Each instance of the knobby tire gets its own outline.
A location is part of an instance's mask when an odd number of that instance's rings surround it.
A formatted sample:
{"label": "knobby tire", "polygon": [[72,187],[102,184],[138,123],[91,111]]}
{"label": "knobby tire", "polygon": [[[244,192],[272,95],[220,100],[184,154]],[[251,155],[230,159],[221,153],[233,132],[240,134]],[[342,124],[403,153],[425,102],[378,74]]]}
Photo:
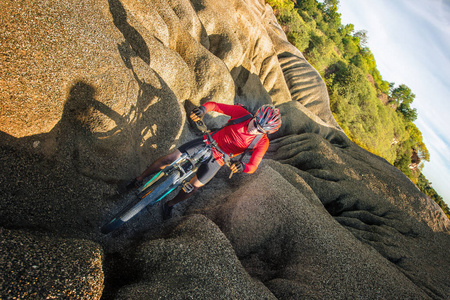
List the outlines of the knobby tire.
{"label": "knobby tire", "polygon": [[136,215],[143,209],[148,205],[152,205],[161,200],[174,189],[176,188],[176,186],[172,186],[179,177],[180,175],[179,171],[174,171],[174,172],[159,179],[161,182],[154,185],[152,190],[149,194],[133,205],[131,205],[122,210],[115,218],[108,223],[104,225],[101,229],[102,233],[106,234],[111,232],[117,229]]}

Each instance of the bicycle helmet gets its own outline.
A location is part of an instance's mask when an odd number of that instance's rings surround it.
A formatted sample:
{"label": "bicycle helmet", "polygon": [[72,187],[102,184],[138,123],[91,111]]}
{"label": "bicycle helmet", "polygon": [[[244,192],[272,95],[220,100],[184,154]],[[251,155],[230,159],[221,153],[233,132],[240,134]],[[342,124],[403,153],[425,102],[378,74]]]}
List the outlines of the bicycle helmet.
{"label": "bicycle helmet", "polygon": [[281,118],[280,113],[278,108],[276,108],[272,105],[267,104],[260,107],[256,113],[255,118],[257,129],[261,132],[271,134],[269,133],[273,133],[279,129],[281,125]]}

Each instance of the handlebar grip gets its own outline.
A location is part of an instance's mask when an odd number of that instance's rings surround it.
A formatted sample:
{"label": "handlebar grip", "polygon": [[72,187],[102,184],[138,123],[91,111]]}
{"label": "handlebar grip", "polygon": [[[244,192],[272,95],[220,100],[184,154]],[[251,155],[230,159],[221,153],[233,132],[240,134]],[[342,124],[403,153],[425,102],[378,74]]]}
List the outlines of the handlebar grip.
{"label": "handlebar grip", "polygon": [[199,120],[195,122],[197,127],[200,131],[205,132],[205,133],[209,131],[208,130],[206,124],[201,120]]}

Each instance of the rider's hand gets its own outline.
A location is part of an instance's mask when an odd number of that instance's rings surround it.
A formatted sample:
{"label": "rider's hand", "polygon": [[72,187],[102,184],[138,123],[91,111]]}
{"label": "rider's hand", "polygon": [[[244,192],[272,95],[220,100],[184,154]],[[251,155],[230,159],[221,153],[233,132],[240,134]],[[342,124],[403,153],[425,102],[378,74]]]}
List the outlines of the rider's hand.
{"label": "rider's hand", "polygon": [[234,162],[230,167],[231,171],[234,173],[239,173],[243,172],[244,168],[244,164],[241,162]]}
{"label": "rider's hand", "polygon": [[206,108],[204,106],[200,106],[195,108],[194,108],[191,113],[190,118],[195,122],[199,121],[206,113]]}

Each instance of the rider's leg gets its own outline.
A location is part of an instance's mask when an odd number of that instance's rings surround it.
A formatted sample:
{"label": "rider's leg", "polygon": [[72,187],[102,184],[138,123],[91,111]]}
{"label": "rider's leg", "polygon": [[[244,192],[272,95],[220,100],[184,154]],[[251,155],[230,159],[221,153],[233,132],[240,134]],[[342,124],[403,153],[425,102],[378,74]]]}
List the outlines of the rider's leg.
{"label": "rider's leg", "polygon": [[183,190],[180,191],[177,196],[176,196],[171,200],[166,203],[166,206],[171,207],[180,202],[188,198],[198,190],[198,189],[206,184],[214,177],[221,167],[221,166],[212,156],[200,166],[197,173],[190,181],[194,188],[190,193],[187,193]]}
{"label": "rider's leg", "polygon": [[182,190],[171,200],[167,202],[163,205],[163,220],[167,220],[167,219],[171,218],[171,213],[173,206],[182,201],[187,199],[193,194],[201,187],[208,183],[216,174],[221,167],[221,165],[211,156],[207,161],[202,163],[197,172],[197,173],[190,181],[194,188],[191,192],[187,193],[183,190]]}
{"label": "rider's leg", "polygon": [[194,140],[184,144],[179,147],[174,151],[166,156],[161,157],[157,160],[144,171],[141,175],[136,178],[136,180],[141,181],[146,177],[161,170],[165,167],[170,164],[181,156],[185,152],[191,154],[191,152],[195,153],[198,148],[204,145],[202,137],[198,139]]}
{"label": "rider's leg", "polygon": [[204,184],[202,184],[198,179],[196,174],[190,181],[190,182],[194,187],[194,188],[191,192],[187,193],[182,189],[172,200],[168,201],[166,205],[170,207],[172,207],[176,204],[181,202],[187,199],[188,198],[197,191],[200,187],[204,186]]}
{"label": "rider's leg", "polygon": [[136,177],[136,180],[141,181],[146,177],[154,173],[158,172],[164,168],[169,165],[181,156],[182,154],[177,148],[176,150],[169,154],[158,159],[147,168],[140,176]]}

